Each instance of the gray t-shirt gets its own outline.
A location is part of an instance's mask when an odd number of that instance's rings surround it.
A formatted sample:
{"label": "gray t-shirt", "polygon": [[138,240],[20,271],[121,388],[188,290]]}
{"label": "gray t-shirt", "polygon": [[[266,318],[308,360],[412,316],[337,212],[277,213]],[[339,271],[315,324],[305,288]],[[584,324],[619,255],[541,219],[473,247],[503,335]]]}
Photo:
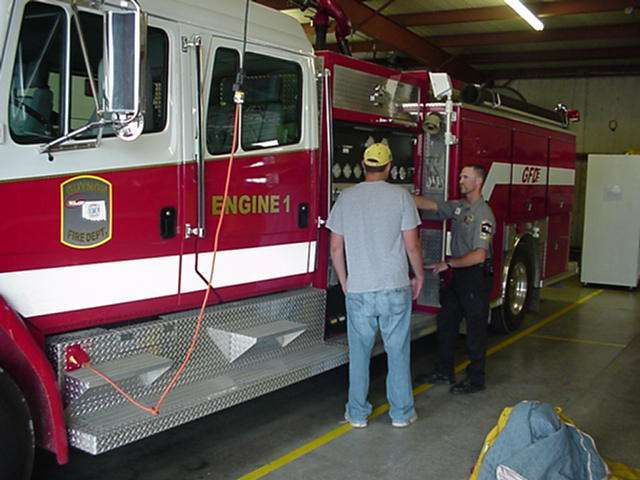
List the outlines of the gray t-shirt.
{"label": "gray t-shirt", "polygon": [[348,272],[347,283],[347,291],[353,293],[372,292],[409,286],[408,261],[402,231],[411,230],[421,223],[414,201],[407,190],[382,181],[375,182],[363,182],[342,192],[330,213],[327,226],[331,231],[344,237]]}
{"label": "gray t-shirt", "polygon": [[496,223],[494,215],[485,199],[481,198],[471,205],[465,200],[456,200],[444,202],[439,200],[437,213],[441,219],[452,219],[451,255],[456,258],[461,257],[474,250],[481,248],[487,250],[487,258],[492,257],[492,239]]}

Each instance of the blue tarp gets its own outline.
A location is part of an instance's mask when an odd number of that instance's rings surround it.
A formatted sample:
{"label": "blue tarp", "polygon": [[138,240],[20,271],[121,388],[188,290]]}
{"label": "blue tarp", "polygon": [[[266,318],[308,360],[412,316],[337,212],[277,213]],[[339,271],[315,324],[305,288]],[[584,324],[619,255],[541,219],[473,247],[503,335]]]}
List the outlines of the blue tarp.
{"label": "blue tarp", "polygon": [[532,401],[523,401],[515,406],[509,416],[506,424],[487,452],[482,462],[478,480],[512,479],[537,480],[602,480],[607,478],[607,467],[597,451],[592,438],[572,425],[566,423],[559,418],[553,407],[548,404]]}

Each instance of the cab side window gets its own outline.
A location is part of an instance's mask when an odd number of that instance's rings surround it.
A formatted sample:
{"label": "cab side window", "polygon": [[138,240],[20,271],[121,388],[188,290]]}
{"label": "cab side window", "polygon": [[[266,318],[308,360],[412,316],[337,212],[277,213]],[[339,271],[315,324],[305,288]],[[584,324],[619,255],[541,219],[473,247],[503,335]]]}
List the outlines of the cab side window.
{"label": "cab side window", "polygon": [[28,3],[25,8],[11,82],[9,101],[9,128],[12,138],[19,143],[39,143],[49,141],[60,136],[63,128],[61,124],[64,101],[64,53],[67,17],[63,9],[51,5],[36,3]]}
{"label": "cab side window", "polygon": [[[255,53],[247,53],[245,59],[245,99],[242,109],[240,134],[242,150],[247,151],[296,144],[301,140],[302,96],[302,70],[298,63]],[[229,153],[231,149],[235,108],[232,89],[240,63],[240,56],[237,51],[225,48],[218,48],[216,52],[207,112],[206,135],[208,152],[213,155]]]}
{"label": "cab side window", "polygon": [[233,125],[235,110],[235,104],[233,100],[233,86],[240,62],[239,54],[237,51],[225,48],[218,48],[215,55],[213,72],[206,117],[206,140],[208,152],[213,155],[229,153],[232,145]]}
{"label": "cab side window", "polygon": [[297,63],[268,56],[252,53],[247,53],[245,66],[246,82],[246,96],[242,116],[242,150],[252,150],[294,144],[300,142],[301,126],[302,84],[302,72],[300,67]]}

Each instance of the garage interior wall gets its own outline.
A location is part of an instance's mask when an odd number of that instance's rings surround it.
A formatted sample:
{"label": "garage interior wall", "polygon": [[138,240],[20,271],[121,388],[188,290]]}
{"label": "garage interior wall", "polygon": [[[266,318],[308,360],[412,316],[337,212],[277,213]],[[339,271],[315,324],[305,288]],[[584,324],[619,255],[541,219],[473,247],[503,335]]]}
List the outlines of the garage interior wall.
{"label": "garage interior wall", "polygon": [[587,154],[601,153],[622,154],[633,148],[640,149],[640,133],[637,119],[640,108],[640,77],[636,76],[626,77],[604,77],[515,80],[510,85],[522,93],[528,102],[548,108],[553,108],[559,103],[565,103],[570,109],[578,109],[581,114],[581,121],[570,128],[577,136],[577,152]]}

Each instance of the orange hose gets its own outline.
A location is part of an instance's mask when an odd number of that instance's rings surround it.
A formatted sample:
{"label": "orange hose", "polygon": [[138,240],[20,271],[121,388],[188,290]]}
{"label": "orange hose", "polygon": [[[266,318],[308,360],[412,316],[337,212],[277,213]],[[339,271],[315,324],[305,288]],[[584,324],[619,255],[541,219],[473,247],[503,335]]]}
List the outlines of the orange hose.
{"label": "orange hose", "polygon": [[159,413],[160,407],[167,396],[172,390],[189,362],[191,356],[196,347],[207,303],[212,288],[212,283],[219,242],[219,238],[225,214],[225,207],[227,199],[234,157],[234,153],[237,145],[237,137],[239,122],[239,118],[240,104],[238,103],[235,111],[233,137],[231,151],[228,165],[220,217],[216,230],[214,241],[211,271],[202,305],[198,317],[193,337],[189,348],[182,363],[169,384],[164,390],[154,408]]}
{"label": "orange hose", "polygon": [[86,362],[84,365],[91,371],[95,374],[102,378],[118,392],[124,398],[135,406],[144,411],[153,415],[157,415],[159,412],[153,407],[149,407],[137,401],[132,397],[123,389],[112,380],[105,374],[99,370],[92,366],[90,362]]}
{"label": "orange hose", "polygon": [[225,207],[227,199],[235,151],[237,146],[239,121],[240,104],[237,102],[235,112],[232,145],[226,177],[220,217],[214,237],[213,254],[211,270],[205,293],[189,348],[186,353],[184,359],[169,383],[162,392],[160,397],[153,407],[147,406],[136,400],[115,382],[102,372],[96,368],[92,366],[89,361],[84,364],[91,371],[103,379],[110,385],[126,400],[138,408],[153,415],[159,415],[160,409],[166,398],[171,392],[182,375],[187,366],[196,347],[204,317],[205,310],[212,287],[212,283],[217,254],[219,243],[219,239],[225,214]]}

